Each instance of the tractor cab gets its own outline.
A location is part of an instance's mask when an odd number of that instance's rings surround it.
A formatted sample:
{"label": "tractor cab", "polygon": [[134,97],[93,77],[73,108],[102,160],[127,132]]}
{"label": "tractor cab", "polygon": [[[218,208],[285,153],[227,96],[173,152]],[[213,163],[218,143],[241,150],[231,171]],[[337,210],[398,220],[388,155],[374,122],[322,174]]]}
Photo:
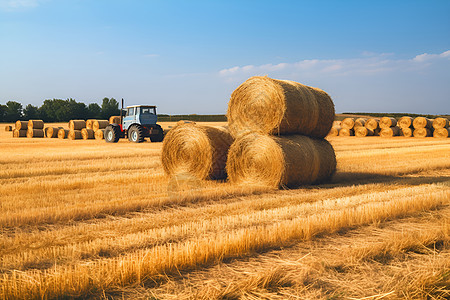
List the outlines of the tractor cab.
{"label": "tractor cab", "polygon": [[130,126],[134,124],[149,125],[153,125],[157,123],[156,106],[137,105],[135,106],[130,106],[126,108],[126,113],[123,119],[123,129],[128,130]]}

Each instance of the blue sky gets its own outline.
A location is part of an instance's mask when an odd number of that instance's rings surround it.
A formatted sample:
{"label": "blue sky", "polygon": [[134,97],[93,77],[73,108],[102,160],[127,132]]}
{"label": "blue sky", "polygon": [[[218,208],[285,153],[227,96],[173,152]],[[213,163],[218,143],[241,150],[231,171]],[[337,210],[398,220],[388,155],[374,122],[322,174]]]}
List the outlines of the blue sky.
{"label": "blue sky", "polygon": [[59,0],[0,0],[0,103],[12,100],[40,106],[45,99],[70,97],[86,103],[100,102],[103,97],[125,98],[126,104],[156,104],[160,113],[178,114],[187,113],[225,113],[230,95],[239,84],[254,75],[267,75],[274,78],[292,80],[323,89],[333,98],[337,112],[398,112],[450,114],[450,1],[394,1],[337,1],[169,1]]}

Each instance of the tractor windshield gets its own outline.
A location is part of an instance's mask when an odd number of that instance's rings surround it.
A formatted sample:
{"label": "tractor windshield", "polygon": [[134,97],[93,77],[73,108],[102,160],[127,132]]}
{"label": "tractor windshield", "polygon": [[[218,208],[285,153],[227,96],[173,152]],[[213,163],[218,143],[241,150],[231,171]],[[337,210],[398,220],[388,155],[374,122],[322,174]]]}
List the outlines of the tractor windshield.
{"label": "tractor windshield", "polygon": [[141,106],[140,111],[141,109],[140,114],[144,115],[147,114],[156,114],[156,112],[155,107],[142,107]]}

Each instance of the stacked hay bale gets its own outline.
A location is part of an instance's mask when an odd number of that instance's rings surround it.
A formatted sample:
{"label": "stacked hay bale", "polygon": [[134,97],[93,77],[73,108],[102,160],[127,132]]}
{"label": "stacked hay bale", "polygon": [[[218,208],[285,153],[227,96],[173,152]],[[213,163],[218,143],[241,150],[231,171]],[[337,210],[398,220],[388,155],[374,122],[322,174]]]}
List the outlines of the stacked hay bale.
{"label": "stacked hay bale", "polygon": [[330,137],[334,137],[339,135],[339,131],[340,131],[342,127],[341,126],[342,121],[334,121],[332,127],[329,132],[327,136]]}
{"label": "stacked hay bale", "polygon": [[58,133],[57,135],[58,139],[64,139],[68,138],[68,135],[70,131],[71,130],[63,129],[64,128],[60,129],[59,128]]}
{"label": "stacked hay bale", "polygon": [[[100,140],[104,139],[104,134],[105,128],[111,123],[107,120],[96,120],[93,122],[92,129],[94,132],[94,138],[98,140]],[[120,116],[119,118],[119,124],[120,122]],[[117,121],[115,120],[114,120],[112,121]]]}
{"label": "stacked hay bale", "polygon": [[29,120],[27,126],[27,137],[30,138],[41,138],[45,137],[44,130],[44,122],[41,120]]}
{"label": "stacked hay bale", "polygon": [[68,139],[71,140],[82,139],[83,137],[81,133],[81,130],[86,128],[86,121],[82,120],[70,120],[68,125],[69,127],[69,132],[67,136]]}
{"label": "stacked hay bale", "polygon": [[379,122],[380,131],[379,135],[382,137],[388,137],[399,136],[400,134],[400,129],[397,125],[397,121],[395,118],[387,117],[382,117]]}
{"label": "stacked hay bale", "polygon": [[437,117],[439,118],[434,119],[432,125],[432,126],[434,129],[433,136],[437,138],[446,138],[450,136],[449,121],[447,118]]}
{"label": "stacked hay bale", "polygon": [[339,136],[353,136],[355,135],[354,132],[355,119],[353,118],[346,118],[342,121],[341,125],[341,129],[339,132]]}
{"label": "stacked hay bale", "polygon": [[433,120],[423,117],[416,117],[413,121],[413,128],[414,126],[413,136],[422,138],[427,137],[431,137],[433,134],[433,130],[432,123],[433,125]]}
{"label": "stacked hay bale", "polygon": [[28,121],[22,121],[18,120],[15,124],[15,128],[13,131],[13,137],[18,137],[16,138],[23,137],[27,137],[28,123]]}
{"label": "stacked hay bale", "polygon": [[109,123],[112,124],[120,124],[121,120],[120,116],[111,116],[109,119]]}
{"label": "stacked hay bale", "polygon": [[61,128],[62,130],[62,127],[45,127],[44,131],[45,135],[45,137],[50,138],[58,138],[58,133]]}
{"label": "stacked hay bale", "polygon": [[403,136],[408,137],[412,137],[413,135],[413,118],[408,116],[403,116],[398,120],[397,124],[400,129],[400,135]]}

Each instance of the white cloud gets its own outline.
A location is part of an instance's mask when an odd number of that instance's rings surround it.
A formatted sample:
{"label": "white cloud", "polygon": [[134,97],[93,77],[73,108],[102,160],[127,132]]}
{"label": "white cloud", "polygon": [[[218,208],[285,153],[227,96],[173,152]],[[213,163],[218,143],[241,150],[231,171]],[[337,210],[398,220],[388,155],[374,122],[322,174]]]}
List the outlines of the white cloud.
{"label": "white cloud", "polygon": [[433,59],[448,58],[450,59],[450,50],[449,50],[439,54],[430,54],[426,53],[418,55],[412,59],[414,60],[412,61],[419,62],[423,62],[433,60]]}
{"label": "white cloud", "polygon": [[33,8],[38,6],[39,4],[39,0],[0,0],[0,9],[7,11],[11,11],[16,10],[23,8]]}

